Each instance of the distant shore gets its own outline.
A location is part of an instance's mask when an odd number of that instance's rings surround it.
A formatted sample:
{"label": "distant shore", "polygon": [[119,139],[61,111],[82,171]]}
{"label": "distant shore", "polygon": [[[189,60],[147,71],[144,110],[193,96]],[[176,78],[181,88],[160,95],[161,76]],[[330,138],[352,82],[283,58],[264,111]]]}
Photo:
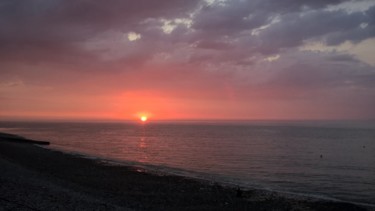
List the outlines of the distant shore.
{"label": "distant shore", "polygon": [[88,159],[36,146],[33,144],[47,144],[47,142],[41,142],[27,139],[11,134],[0,133],[0,210],[374,210],[373,208],[365,207],[348,203],[338,202],[302,197],[293,197],[267,191],[257,190],[249,190],[245,191],[209,182],[179,176],[150,174],[136,167],[128,166],[114,166],[106,165],[99,160]]}

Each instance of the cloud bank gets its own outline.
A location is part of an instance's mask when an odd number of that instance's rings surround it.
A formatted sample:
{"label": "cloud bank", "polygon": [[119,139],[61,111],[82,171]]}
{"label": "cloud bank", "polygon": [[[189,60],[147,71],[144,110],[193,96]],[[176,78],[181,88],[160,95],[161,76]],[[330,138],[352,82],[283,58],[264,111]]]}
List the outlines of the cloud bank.
{"label": "cloud bank", "polygon": [[137,112],[148,112],[159,119],[375,119],[375,40],[375,5],[374,1],[354,0],[311,1],[307,0],[182,0],[138,1],[124,0],[92,1],[82,0],[72,1],[50,0],[0,0],[0,117],[26,117],[45,118],[50,117],[120,119],[132,118]]}

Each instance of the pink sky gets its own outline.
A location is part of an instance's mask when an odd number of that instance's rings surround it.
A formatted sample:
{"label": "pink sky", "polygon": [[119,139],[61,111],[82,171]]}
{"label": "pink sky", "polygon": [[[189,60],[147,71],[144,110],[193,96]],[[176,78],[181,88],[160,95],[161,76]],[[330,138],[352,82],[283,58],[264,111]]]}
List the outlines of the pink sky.
{"label": "pink sky", "polygon": [[0,5],[0,19],[4,26],[0,31],[0,120],[44,119],[133,120],[144,114],[155,120],[179,119],[240,119],[244,120],[263,119],[375,119],[375,2],[363,0],[355,3],[343,0],[331,1],[286,1],[234,0],[230,1],[204,0],[161,0],[156,3],[144,0],[136,1],[125,1],[113,0],[93,3],[88,1],[32,1],[23,2],[11,1]]}

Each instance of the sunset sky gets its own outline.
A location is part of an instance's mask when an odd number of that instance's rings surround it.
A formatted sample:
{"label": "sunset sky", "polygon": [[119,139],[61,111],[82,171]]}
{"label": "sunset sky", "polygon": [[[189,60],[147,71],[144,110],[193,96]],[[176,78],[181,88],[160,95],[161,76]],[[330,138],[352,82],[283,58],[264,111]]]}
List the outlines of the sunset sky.
{"label": "sunset sky", "polygon": [[145,115],[151,120],[210,119],[375,119],[375,1],[319,0],[112,0],[99,1],[78,0],[0,0],[0,119],[77,119],[130,120]]}

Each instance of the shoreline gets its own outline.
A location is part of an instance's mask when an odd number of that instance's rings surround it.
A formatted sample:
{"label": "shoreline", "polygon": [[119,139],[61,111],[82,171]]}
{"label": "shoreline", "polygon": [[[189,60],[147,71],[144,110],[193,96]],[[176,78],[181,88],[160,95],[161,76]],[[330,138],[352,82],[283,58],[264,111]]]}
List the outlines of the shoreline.
{"label": "shoreline", "polygon": [[[239,191],[232,187],[220,185],[211,181],[175,175],[157,175],[150,172],[139,171],[136,166],[114,165],[107,165],[99,159],[92,159],[77,155],[69,154],[46,147],[41,147],[25,143],[15,143],[5,137],[3,133],[0,133],[0,167],[5,171],[0,176],[0,208],[10,209],[22,206],[16,204],[27,204],[23,209],[48,210],[55,208],[65,210],[71,209],[96,210],[224,210],[375,210],[371,207],[345,202],[321,199],[305,196],[299,196],[293,197],[273,191],[253,189],[244,191]],[[64,204],[67,200],[70,204]],[[34,188],[30,190],[29,186]]]}
{"label": "shoreline", "polygon": [[38,146],[49,150],[59,152],[70,155],[75,156],[86,159],[92,160],[97,162],[101,165],[105,165],[123,167],[131,167],[135,169],[135,171],[158,176],[172,176],[183,177],[189,179],[200,181],[212,185],[216,184],[222,186],[226,188],[230,188],[234,189],[239,188],[245,192],[248,191],[256,191],[279,194],[287,198],[290,198],[304,200],[317,201],[321,200],[342,203],[347,203],[365,207],[373,209],[375,211],[375,204],[371,204],[363,202],[358,202],[346,200],[339,199],[332,197],[310,193],[298,193],[294,192],[277,190],[253,186],[240,185],[234,182],[229,181],[224,179],[220,180],[216,180],[210,177],[214,175],[200,176],[201,172],[188,171],[183,169],[163,166],[159,166],[150,164],[144,164],[133,161],[127,161],[117,160],[109,158],[91,155],[76,151],[72,151],[59,148],[51,148],[51,146]]}

